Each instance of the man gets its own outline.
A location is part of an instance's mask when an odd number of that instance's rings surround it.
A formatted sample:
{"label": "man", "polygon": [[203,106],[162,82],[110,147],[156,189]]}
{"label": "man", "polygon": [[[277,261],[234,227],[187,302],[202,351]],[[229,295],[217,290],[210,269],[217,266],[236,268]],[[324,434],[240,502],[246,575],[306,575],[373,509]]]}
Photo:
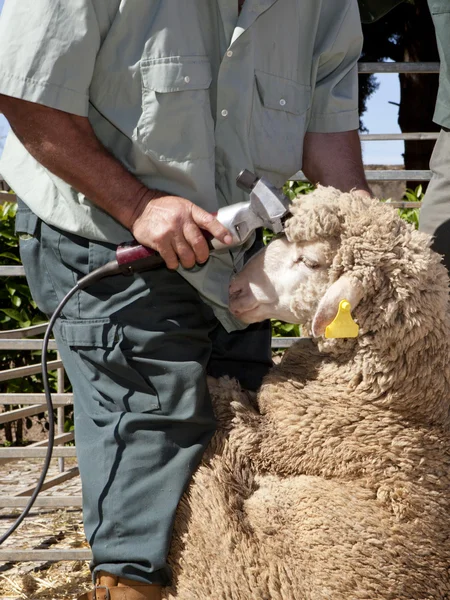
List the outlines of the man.
{"label": "man", "polygon": [[429,5],[435,28],[441,64],[440,69],[440,80],[437,100],[433,120],[442,127],[431,158],[430,165],[433,175],[426,192],[420,214],[420,220],[419,229],[434,236],[433,243],[434,250],[443,255],[443,261],[450,273],[450,36],[449,32],[450,24],[450,0],[435,1],[428,0]]}
{"label": "man", "polygon": [[0,165],[2,174],[22,200],[17,219],[22,257],[35,301],[48,315],[80,276],[112,259],[117,245],[132,238],[159,251],[169,267],[127,277],[107,278],[74,296],[65,309],[54,334],[74,389],[77,452],[82,480],[85,529],[93,554],[92,566],[96,583],[107,587],[112,600],[158,599],[169,576],[166,560],[173,518],[179,500],[215,429],[204,374],[236,376],[248,389],[256,389],[270,365],[270,329],[266,328],[243,331],[227,310],[229,277],[242,264],[245,248],[209,256],[200,228],[228,243],[227,232],[211,214],[224,205],[248,199],[234,184],[240,169],[248,168],[280,185],[301,167],[311,181],[346,189],[368,190],[362,166],[358,129],[356,64],[362,43],[357,0],[183,0],[19,0],[7,0],[0,21],[0,106],[15,132],[8,139]]}

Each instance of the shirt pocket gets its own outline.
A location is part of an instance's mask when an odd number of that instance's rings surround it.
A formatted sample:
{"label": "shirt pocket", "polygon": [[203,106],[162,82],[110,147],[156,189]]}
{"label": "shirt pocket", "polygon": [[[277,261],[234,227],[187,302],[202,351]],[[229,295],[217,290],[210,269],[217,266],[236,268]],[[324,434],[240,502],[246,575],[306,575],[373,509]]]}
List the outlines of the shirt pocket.
{"label": "shirt pocket", "polygon": [[310,105],[311,95],[311,87],[299,84],[291,80],[256,70],[253,99],[252,115],[249,136],[253,161],[256,168],[263,170],[280,174],[286,179],[302,168],[303,144],[306,127],[306,116]]}
{"label": "shirt pocket", "polygon": [[211,111],[209,90],[212,79],[210,62],[207,57],[197,56],[144,59],[141,64],[143,106],[142,114],[137,126],[136,138],[146,154],[152,155],[161,161],[185,161],[210,157],[214,152],[214,124]]}

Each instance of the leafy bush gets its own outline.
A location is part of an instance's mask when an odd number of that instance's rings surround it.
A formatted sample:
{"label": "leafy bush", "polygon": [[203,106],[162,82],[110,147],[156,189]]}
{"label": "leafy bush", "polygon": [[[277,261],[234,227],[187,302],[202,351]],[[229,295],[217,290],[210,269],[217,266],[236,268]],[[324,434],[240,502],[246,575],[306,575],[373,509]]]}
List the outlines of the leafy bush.
{"label": "leafy bush", "polygon": [[[399,209],[399,214],[403,219],[412,224],[418,229],[419,223],[419,208],[407,208],[405,209]],[[414,190],[407,188],[405,192],[404,196],[402,200],[410,202],[422,202],[424,195],[422,185],[418,185]]]}

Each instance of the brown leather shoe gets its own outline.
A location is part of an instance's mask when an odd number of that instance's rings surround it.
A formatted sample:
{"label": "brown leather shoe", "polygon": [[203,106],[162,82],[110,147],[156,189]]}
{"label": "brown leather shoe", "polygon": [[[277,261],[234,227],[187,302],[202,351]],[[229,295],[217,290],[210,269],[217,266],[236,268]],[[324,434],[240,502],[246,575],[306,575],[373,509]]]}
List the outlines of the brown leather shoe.
{"label": "brown leather shoe", "polygon": [[161,600],[161,586],[157,585],[143,584],[136,581],[120,577],[104,572],[98,572],[96,579],[96,584],[92,592],[88,592],[82,595],[78,600]]}

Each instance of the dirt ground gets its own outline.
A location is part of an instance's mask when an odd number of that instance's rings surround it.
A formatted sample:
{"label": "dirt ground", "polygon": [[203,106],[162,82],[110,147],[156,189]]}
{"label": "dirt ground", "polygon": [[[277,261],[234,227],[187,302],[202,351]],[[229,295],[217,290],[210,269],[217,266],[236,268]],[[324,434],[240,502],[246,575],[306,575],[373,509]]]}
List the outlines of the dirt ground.
{"label": "dirt ground", "polygon": [[[27,562],[14,562],[0,563],[0,600],[51,600],[74,599],[90,587],[89,563],[85,561],[63,561],[58,563],[46,562],[35,563]],[[35,508],[24,522],[1,547],[3,551],[9,547],[13,549],[72,549],[87,548],[83,529],[81,509],[61,509],[55,510]],[[40,460],[13,461],[0,465],[0,496],[13,495],[36,483],[42,464]],[[40,494],[42,495],[79,495],[81,491],[81,480],[77,477]],[[20,513],[20,509],[0,509],[0,533],[4,533],[13,523]],[[57,460],[53,459],[48,478],[58,474]],[[76,464],[74,459],[65,459],[65,468],[71,468]]]}

